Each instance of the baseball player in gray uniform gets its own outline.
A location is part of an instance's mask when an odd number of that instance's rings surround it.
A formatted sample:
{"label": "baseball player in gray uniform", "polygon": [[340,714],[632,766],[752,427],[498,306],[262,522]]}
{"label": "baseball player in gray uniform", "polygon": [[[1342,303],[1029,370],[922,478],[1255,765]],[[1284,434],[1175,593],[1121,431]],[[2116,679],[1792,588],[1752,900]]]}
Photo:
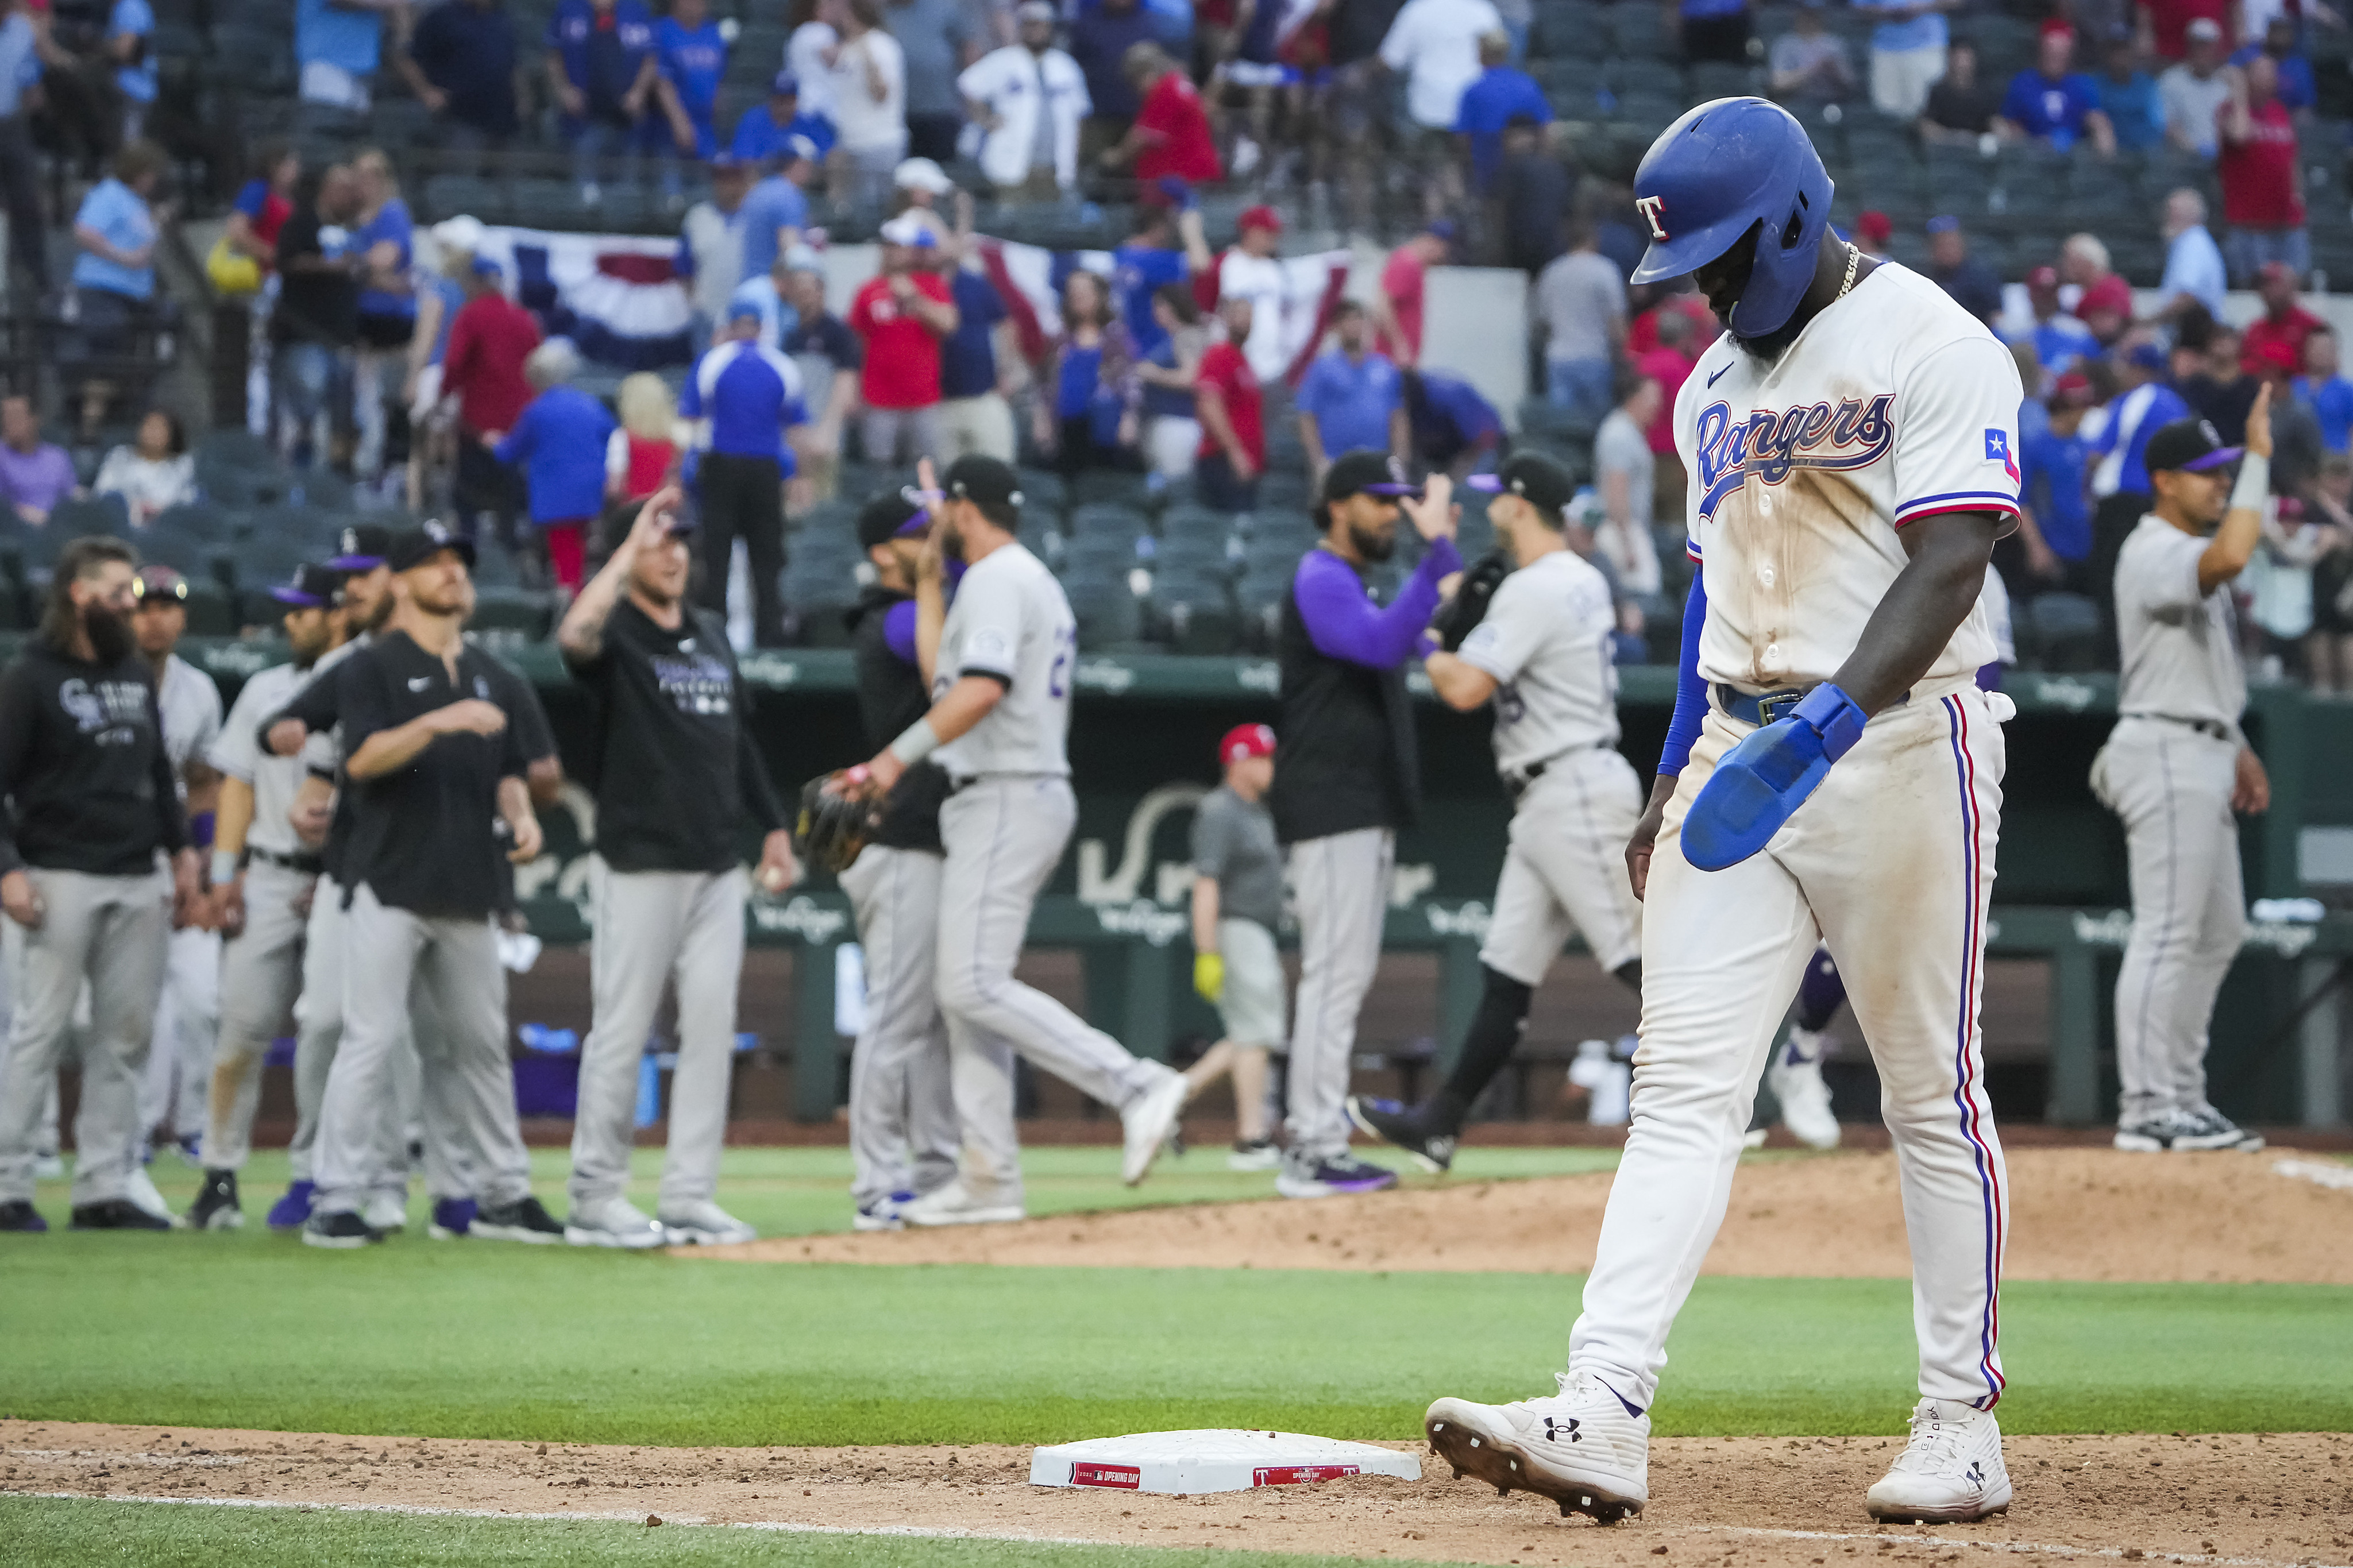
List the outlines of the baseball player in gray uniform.
{"label": "baseball player in gray uniform", "polygon": [[354,1249],[384,1238],[362,1210],[381,1173],[375,1154],[393,1058],[416,994],[432,1011],[416,1037],[426,1058],[426,1101],[445,1112],[479,1183],[480,1209],[469,1235],[535,1243],[559,1241],[564,1231],[532,1194],[506,1051],[506,989],[494,916],[508,896],[501,861],[528,861],[543,844],[525,775],[531,757],[515,723],[517,685],[461,636],[473,604],[470,542],[431,521],[394,538],[385,562],[395,574],[397,607],[385,635],[339,667],[336,677],[354,824],[344,868],[351,888],[344,935],[351,956],[344,985],[345,1033],[326,1085],[317,1150],[317,1205],[302,1234],[307,1246]]}
{"label": "baseball player in gray uniform", "polygon": [[[640,1248],[673,1242],[727,1243],[752,1240],[756,1233],[714,1201],[728,1109],[748,888],[736,841],[747,822],[763,832],[759,879],[773,893],[798,878],[789,837],[754,739],[723,613],[687,604],[694,557],[681,491],[664,489],[640,507],[624,540],[565,615],[557,637],[567,668],[597,696],[596,849],[600,863],[591,954],[595,1023],[582,1054],[565,1239],[573,1245]],[[649,1216],[626,1197],[640,1066],[664,990],[673,980],[679,1023],[666,1153],[656,1216]]]}
{"label": "baseball player in gray uniform", "polygon": [[2146,447],[2154,503],[2119,552],[2114,587],[2122,660],[2117,723],[2090,772],[2094,795],[2123,819],[2127,839],[2134,921],[2114,994],[2121,1098],[2116,1148],[2138,1152],[2261,1147],[2261,1137],[2242,1131],[2207,1101],[2204,1060],[2216,994],[2245,934],[2245,915],[2235,811],[2263,812],[2270,802],[2267,775],[2239,726],[2245,701],[2231,586],[2257,548],[2267,496],[2272,438],[2268,390],[2259,395],[2247,421],[2244,452],[2222,447],[2211,423],[2187,418],[2158,428]]}
{"label": "baseball player in gray uniform", "polygon": [[[1066,750],[1077,625],[1059,582],[1015,537],[1022,498],[1014,468],[994,458],[967,455],[951,467],[935,506],[941,548],[968,566],[937,634],[919,623],[918,650],[931,649],[933,707],[851,778],[851,788],[889,791],[913,765],[934,754],[952,782],[939,821],[945,856],[941,885],[936,969],[938,1001],[949,1022],[953,1090],[965,1137],[959,1177],[906,1206],[907,1224],[939,1225],[1013,1220],[1024,1214],[1011,1065],[1015,1050],[1121,1112],[1124,1132],[1124,1181],[1140,1182],[1173,1131],[1186,1097],[1186,1079],[1167,1067],[1140,1059],[1013,974],[1035,900],[1059,862],[1077,820]],[[923,489],[936,493],[924,465]]]}
{"label": "baseball player in gray uniform", "polygon": [[309,681],[319,660],[343,640],[340,576],[323,566],[306,564],[270,594],[284,608],[281,622],[292,658],[248,679],[207,756],[221,780],[211,858],[212,922],[222,934],[221,1021],[201,1161],[203,1183],[184,1223],[194,1230],[236,1229],[243,1223],[237,1177],[249,1152],[264,1057],[300,994],[305,934],[322,858],[296,834],[290,816],[306,773],[301,759],[269,756],[259,746],[259,730]]}
{"label": "baseball player in gray uniform", "polygon": [[[155,677],[165,747],[178,780],[195,848],[209,850],[221,777],[206,758],[221,730],[224,710],[215,680],[178,657],[174,650],[186,627],[187,583],[170,566],[151,564],[141,568],[136,579],[132,634]],[[141,1115],[151,1135],[159,1126],[193,1159],[204,1123],[219,1019],[220,938],[216,931],[194,924],[174,931],[169,943],[164,986],[142,1087]]]}
{"label": "baseball player in gray uniform", "polygon": [[[936,999],[936,942],[944,857],[937,817],[949,781],[934,762],[912,767],[895,788],[869,841],[839,878],[856,919],[865,981],[865,1010],[851,1061],[848,1106],[855,1229],[872,1231],[902,1228],[902,1212],[922,1195],[955,1180],[960,1135],[952,1089],[947,1027]],[[911,492],[892,491],[869,498],[859,516],[860,539],[877,574],[849,616],[861,720],[869,746],[884,746],[925,715],[932,704],[918,640],[927,602],[934,642],[944,615],[945,580],[926,509]]]}
{"label": "baseball player in gray uniform", "polygon": [[1577,488],[1567,468],[1541,454],[1521,454],[1501,469],[1489,516],[1515,568],[1494,586],[1479,619],[1476,577],[1464,610],[1425,643],[1425,668],[1439,697],[1459,711],[1493,702],[1496,770],[1515,807],[1482,959],[1482,999],[1449,1080],[1424,1103],[1411,1108],[1351,1097],[1348,1112],[1357,1126],[1402,1148],[1432,1172],[1449,1168],[1470,1105],[1511,1058],[1524,1032],[1534,993],[1573,928],[1605,971],[1641,994],[1640,906],[1623,872],[1622,849],[1641,813],[1643,791],[1633,768],[1615,748],[1620,736],[1610,638],[1615,620],[1609,586],[1599,571],[1567,545],[1567,511]]}

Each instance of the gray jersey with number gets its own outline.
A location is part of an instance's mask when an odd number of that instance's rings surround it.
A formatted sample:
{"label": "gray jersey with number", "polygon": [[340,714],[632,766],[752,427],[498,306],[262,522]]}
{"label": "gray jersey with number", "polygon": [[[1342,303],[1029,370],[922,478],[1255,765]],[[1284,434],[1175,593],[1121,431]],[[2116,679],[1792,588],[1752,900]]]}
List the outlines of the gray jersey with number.
{"label": "gray jersey with number", "polygon": [[186,787],[186,770],[191,761],[202,760],[220,733],[223,712],[218,689],[212,679],[175,655],[168,656],[158,691],[158,703],[164,746],[184,798]]}
{"label": "gray jersey with number", "polygon": [[284,856],[296,856],[307,850],[294,832],[289,815],[307,772],[301,757],[279,757],[263,752],[259,742],[259,728],[284,708],[311,678],[312,669],[289,663],[261,670],[247,680],[206,758],[215,769],[252,787],[254,797],[253,817],[245,840],[249,847]]}
{"label": "gray jersey with number", "polygon": [[945,617],[933,689],[934,702],[965,674],[993,675],[1008,683],[1004,698],[971,731],[935,752],[939,763],[955,778],[1011,773],[1068,775],[1067,736],[1076,642],[1075,620],[1061,587],[1042,563],[1018,542],[1001,546],[966,571]]}
{"label": "gray jersey with number", "polygon": [[2120,550],[2115,578],[2116,608],[2122,658],[2118,712],[2211,721],[2234,728],[2246,704],[2245,678],[2238,658],[2231,585],[2225,584],[2201,594],[2197,565],[2211,541],[2181,531],[2154,514],[2146,515]]}
{"label": "gray jersey with number", "polygon": [[1499,771],[1517,773],[1576,749],[1615,744],[1620,732],[1615,707],[1617,679],[1609,643],[1614,623],[1610,589],[1599,571],[1571,551],[1551,552],[1506,576],[1493,594],[1487,615],[1458,650],[1461,659],[1496,679],[1493,740]]}

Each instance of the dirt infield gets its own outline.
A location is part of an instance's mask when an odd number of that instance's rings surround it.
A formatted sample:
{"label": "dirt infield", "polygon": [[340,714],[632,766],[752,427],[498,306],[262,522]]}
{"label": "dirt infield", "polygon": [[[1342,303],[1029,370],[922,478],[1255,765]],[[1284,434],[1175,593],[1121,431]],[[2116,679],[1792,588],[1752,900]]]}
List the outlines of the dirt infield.
{"label": "dirt infield", "polygon": [[2029,1556],[2100,1555],[2260,1564],[2353,1563],[2353,1436],[2313,1435],[2010,1437],[2007,1447],[2018,1498],[2008,1517],[1971,1527],[1876,1527],[1863,1513],[1861,1496],[1898,1448],[1898,1439],[1662,1439],[1653,1446],[1651,1508],[1637,1520],[1608,1531],[1560,1518],[1544,1500],[1433,1476],[1417,1483],[1380,1478],[1189,1499],[1031,1488],[1025,1448],[672,1449],[360,1437],[0,1420],[0,1491],[92,1497],[204,1499],[531,1515],[937,1532],[1347,1554],[1374,1559],[1595,1565],[1603,1568],[1730,1563],[1785,1568],[1841,1561],[1955,1562],[1986,1549]]}
{"label": "dirt infield", "polygon": [[[1064,1215],[1010,1226],[766,1240],[694,1255],[752,1261],[1318,1268],[1341,1270],[1580,1272],[1590,1267],[1610,1177],[1601,1173],[1549,1179],[1467,1183],[1302,1204],[1270,1201]],[[2081,1149],[2024,1148],[2009,1153],[2013,1217],[2005,1274],[2014,1279],[2353,1284],[2353,1251],[2342,1241],[2353,1221],[2353,1194],[2277,1174],[2272,1167],[2293,1152],[2153,1156]],[[1725,1226],[1704,1266],[1714,1275],[1906,1278],[1910,1271],[1892,1153],[1862,1152],[1752,1162],[1738,1173]]]}

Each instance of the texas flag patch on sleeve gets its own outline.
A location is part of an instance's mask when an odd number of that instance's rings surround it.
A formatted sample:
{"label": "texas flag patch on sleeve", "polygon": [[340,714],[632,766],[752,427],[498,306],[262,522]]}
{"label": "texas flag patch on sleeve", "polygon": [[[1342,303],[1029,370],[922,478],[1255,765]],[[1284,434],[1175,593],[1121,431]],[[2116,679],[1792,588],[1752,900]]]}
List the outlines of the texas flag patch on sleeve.
{"label": "texas flag patch on sleeve", "polygon": [[2014,484],[2021,481],[2021,474],[2012,452],[2009,431],[2000,427],[1988,427],[1984,430],[1985,450],[1985,461],[2001,463],[2007,476]]}

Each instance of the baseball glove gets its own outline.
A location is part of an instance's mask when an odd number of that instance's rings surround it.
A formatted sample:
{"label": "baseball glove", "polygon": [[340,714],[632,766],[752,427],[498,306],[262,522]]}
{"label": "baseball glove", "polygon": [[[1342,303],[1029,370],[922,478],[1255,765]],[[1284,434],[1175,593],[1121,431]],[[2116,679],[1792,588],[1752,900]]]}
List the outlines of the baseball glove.
{"label": "baseball glove", "polygon": [[863,798],[848,791],[843,771],[837,771],[808,781],[803,788],[794,831],[796,850],[805,863],[818,866],[837,876],[852,865],[881,821],[882,805],[880,798]]}
{"label": "baseball glove", "polygon": [[1442,648],[1454,652],[1484,618],[1496,588],[1512,569],[1509,556],[1500,548],[1489,552],[1465,570],[1451,598],[1435,613],[1430,626],[1439,633]]}

